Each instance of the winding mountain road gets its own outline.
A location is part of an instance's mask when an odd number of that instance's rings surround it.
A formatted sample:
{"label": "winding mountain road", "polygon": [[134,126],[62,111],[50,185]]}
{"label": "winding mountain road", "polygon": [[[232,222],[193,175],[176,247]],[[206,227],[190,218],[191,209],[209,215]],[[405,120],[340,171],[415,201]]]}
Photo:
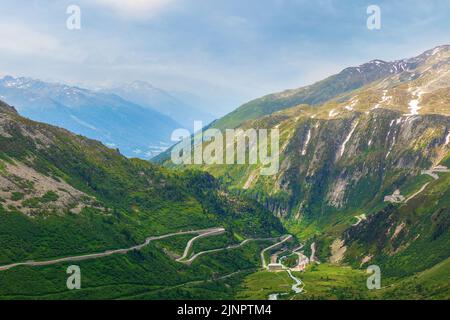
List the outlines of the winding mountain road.
{"label": "winding mountain road", "polygon": [[[15,267],[22,266],[44,266],[56,264],[64,262],[72,262],[96,259],[105,257],[117,254],[125,254],[131,251],[137,250],[138,251],[142,249],[150,244],[150,242],[167,238],[179,235],[196,234],[200,234],[199,236],[190,240],[192,241],[190,245],[192,245],[193,240],[201,236],[205,236],[218,233],[226,230],[222,228],[211,228],[209,229],[200,230],[182,231],[159,236],[154,236],[147,238],[143,244],[138,245],[128,248],[123,249],[109,250],[104,252],[84,255],[77,256],[73,256],[62,258],[44,261],[29,261],[0,266],[0,271],[8,270]],[[189,242],[185,251],[188,250]]]}
{"label": "winding mountain road", "polygon": [[408,202],[424,191],[426,188],[430,183],[429,182],[425,184],[424,184],[421,189],[412,195],[407,199],[405,201],[406,204]]}
{"label": "winding mountain road", "polygon": [[[188,241],[182,257],[175,260],[178,262],[186,264],[191,264],[194,260],[203,255],[216,252],[235,249],[243,246],[249,242],[256,241],[268,241],[280,239],[280,237],[272,238],[263,238],[247,239],[236,245],[231,245],[227,247],[203,251],[195,254],[185,261],[194,242],[199,238],[222,234],[226,229],[219,227],[207,229],[201,230],[182,231],[158,236],[154,236],[147,238],[143,244],[138,245],[128,248],[104,251],[106,252],[89,254],[77,256],[73,256],[49,260],[43,261],[27,261],[0,266],[0,272],[5,271],[20,266],[28,266],[32,267],[37,266],[46,266],[66,262],[73,262],[97,259],[117,254],[126,254],[132,251],[138,251],[149,245],[153,241],[159,240],[179,235],[198,234],[198,235]],[[267,251],[283,243],[292,238],[291,234],[283,236],[281,241],[262,250],[261,255],[263,263],[263,268],[267,267],[265,263],[264,254]]]}
{"label": "winding mountain road", "polygon": [[204,232],[197,236],[189,240],[187,244],[183,254],[180,258],[176,259],[177,262],[182,262],[182,260],[186,259],[193,244],[196,240],[201,238],[210,236],[217,235],[221,234],[225,232],[225,229],[223,228],[217,228],[215,229],[211,229],[210,231]]}
{"label": "winding mountain road", "polygon": [[184,261],[179,261],[187,264],[191,264],[194,260],[203,255],[222,251],[235,249],[239,248],[243,246],[249,242],[256,241],[267,241],[279,239],[280,238],[257,238],[255,239],[247,239],[238,244],[229,246],[224,248],[213,249],[200,252],[195,254],[190,258],[189,259]]}
{"label": "winding mountain road", "polygon": [[260,255],[261,257],[262,265],[263,269],[267,269],[267,264],[264,256],[266,251],[270,250],[278,246],[291,239],[292,237],[292,235],[288,235],[284,236],[284,239],[279,242],[272,245],[262,250]]}

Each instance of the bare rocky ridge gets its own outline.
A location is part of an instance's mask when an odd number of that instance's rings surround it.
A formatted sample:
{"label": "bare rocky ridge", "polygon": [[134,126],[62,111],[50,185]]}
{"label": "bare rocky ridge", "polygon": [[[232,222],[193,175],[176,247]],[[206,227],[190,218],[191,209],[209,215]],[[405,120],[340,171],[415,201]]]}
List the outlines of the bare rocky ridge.
{"label": "bare rocky ridge", "polygon": [[[91,196],[75,188],[62,179],[49,173],[38,172],[35,168],[38,164],[32,153],[34,149],[52,153],[50,149],[56,147],[59,139],[49,125],[33,122],[20,117],[14,108],[0,101],[0,138],[7,139],[2,142],[2,148],[14,150],[15,146],[5,141],[11,139],[24,139],[29,146],[29,155],[18,150],[18,155],[23,160],[16,160],[5,156],[0,157],[0,205],[7,209],[15,209],[29,216],[45,213],[50,214],[80,213],[84,208],[89,207],[104,210],[102,206]],[[82,143],[87,141],[80,137],[70,133],[66,130],[57,128],[59,132],[76,141]]]}
{"label": "bare rocky ridge", "polygon": [[[31,167],[27,166],[22,163],[2,163],[5,167],[0,174],[0,198],[6,208],[15,208],[30,216],[40,212],[50,213],[53,212],[59,214],[69,212],[76,213],[80,213],[82,209],[88,206],[94,207],[95,202],[93,198],[74,188],[67,183],[59,179],[50,176],[46,176],[38,172]],[[47,201],[46,196],[49,198]]]}

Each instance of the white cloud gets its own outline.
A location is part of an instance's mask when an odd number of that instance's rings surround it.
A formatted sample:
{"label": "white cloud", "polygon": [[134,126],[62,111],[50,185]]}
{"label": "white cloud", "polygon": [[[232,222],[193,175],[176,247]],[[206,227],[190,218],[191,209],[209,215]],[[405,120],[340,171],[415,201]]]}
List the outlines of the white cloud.
{"label": "white cloud", "polygon": [[77,43],[63,42],[56,35],[40,31],[38,29],[21,22],[10,20],[4,20],[0,22],[0,51],[1,55],[9,57],[31,57],[28,59],[43,58],[50,58],[69,63],[82,61],[86,57],[86,53]]}
{"label": "white cloud", "polygon": [[2,22],[0,25],[0,50],[9,51],[10,53],[21,54],[49,54],[53,53],[59,49],[60,45],[54,37],[35,31],[25,25],[11,22]]}
{"label": "white cloud", "polygon": [[170,4],[174,0],[94,0],[98,4],[107,7],[115,11],[119,14],[123,16],[136,18],[140,18],[152,16],[163,8]]}

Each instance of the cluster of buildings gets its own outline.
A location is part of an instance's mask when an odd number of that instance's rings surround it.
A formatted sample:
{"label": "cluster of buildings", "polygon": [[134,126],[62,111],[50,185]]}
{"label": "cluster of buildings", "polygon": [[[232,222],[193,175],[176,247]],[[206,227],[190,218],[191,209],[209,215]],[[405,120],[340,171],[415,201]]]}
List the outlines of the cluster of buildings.
{"label": "cluster of buildings", "polygon": [[[270,261],[272,261],[268,266],[268,271],[275,272],[283,271],[289,269],[287,270],[296,271],[305,271],[306,267],[310,263],[310,259],[303,254],[304,253],[294,251],[293,253],[295,253],[298,257],[297,264],[294,268],[289,268],[285,267],[282,263],[274,261],[273,259]],[[273,257],[277,255],[273,255],[272,259]]]}
{"label": "cluster of buildings", "polygon": [[392,195],[385,196],[384,201],[385,202],[397,203],[401,203],[405,201],[405,197],[404,196],[400,194],[400,190],[397,189]]}

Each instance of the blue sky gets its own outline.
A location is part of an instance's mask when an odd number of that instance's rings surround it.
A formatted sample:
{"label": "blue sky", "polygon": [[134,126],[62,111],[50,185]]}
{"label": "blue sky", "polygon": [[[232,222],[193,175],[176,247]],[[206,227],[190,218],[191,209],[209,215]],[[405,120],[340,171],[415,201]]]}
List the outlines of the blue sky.
{"label": "blue sky", "polygon": [[[269,93],[310,84],[351,65],[357,65],[373,59],[392,60],[414,56],[437,45],[450,44],[450,1],[446,0],[315,0],[101,0],[60,0],[8,1],[0,0],[0,74],[20,75],[93,87],[124,83],[135,80],[145,80],[158,87],[174,93],[191,103],[197,103],[217,115],[222,115],[249,100]],[[366,7],[372,4],[380,6],[382,13],[382,30],[371,31],[366,28]],[[73,3],[81,7],[81,30],[70,31],[66,27],[66,8]]]}

